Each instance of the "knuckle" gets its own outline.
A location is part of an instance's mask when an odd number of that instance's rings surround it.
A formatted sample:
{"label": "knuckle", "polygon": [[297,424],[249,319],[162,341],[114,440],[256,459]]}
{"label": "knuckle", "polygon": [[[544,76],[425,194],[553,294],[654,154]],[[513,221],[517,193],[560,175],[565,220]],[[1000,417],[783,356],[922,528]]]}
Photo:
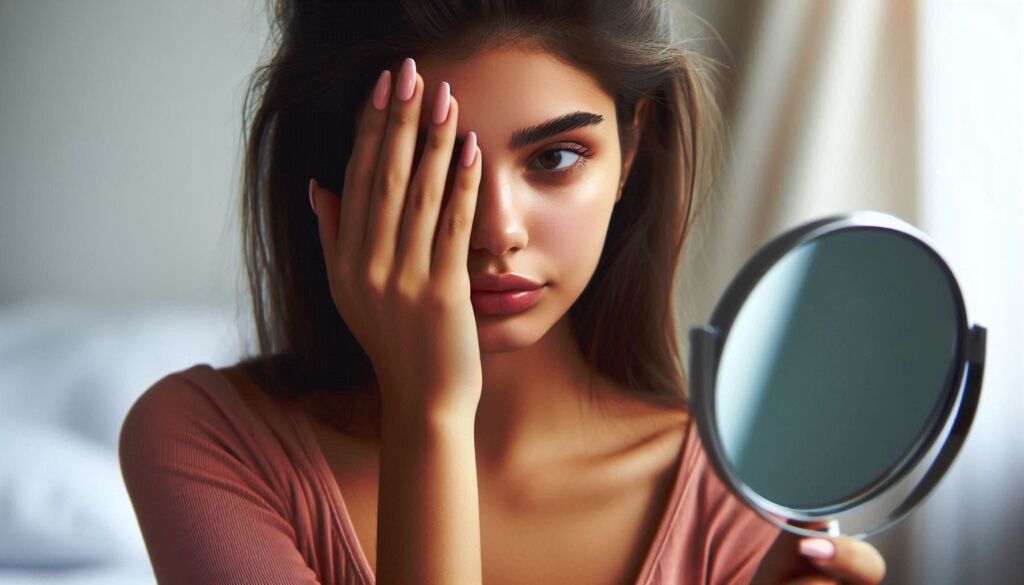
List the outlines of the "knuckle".
{"label": "knuckle", "polygon": [[453,211],[446,218],[444,222],[444,233],[450,236],[458,235],[466,229],[469,223],[467,216],[461,212]]}
{"label": "knuckle", "polygon": [[379,191],[381,195],[386,195],[400,191],[404,191],[406,180],[404,174],[394,168],[388,168],[382,173],[378,187]]}
{"label": "knuckle", "polygon": [[392,109],[390,113],[390,124],[395,127],[400,128],[405,128],[419,124],[418,123],[418,114],[412,107],[402,107],[400,106]]}
{"label": "knuckle", "polygon": [[377,296],[381,296],[387,291],[388,283],[388,279],[387,274],[380,270],[369,267],[363,272],[362,280],[369,292]]}
{"label": "knuckle", "polygon": [[460,172],[459,172],[456,184],[461,191],[471,191],[476,189],[477,183],[477,178],[472,170],[460,166]]}
{"label": "knuckle", "polygon": [[390,291],[392,299],[404,305],[408,305],[415,301],[419,296],[419,291],[420,287],[418,282],[414,279],[406,276],[402,276],[395,279],[394,283]]}
{"label": "knuckle", "polygon": [[358,134],[357,139],[358,139],[370,133],[378,133],[384,129],[386,125],[386,116],[382,115],[384,113],[378,111],[368,104],[360,112],[359,118],[356,126]]}
{"label": "knuckle", "polygon": [[450,148],[449,145],[449,139],[442,132],[436,131],[431,131],[427,136],[425,145],[427,150],[432,153],[442,153]]}
{"label": "knuckle", "polygon": [[387,118],[371,108],[371,109],[365,117],[364,115],[365,125],[361,127],[367,131],[378,134],[384,131],[387,125]]}
{"label": "knuckle", "polygon": [[410,197],[415,211],[422,211],[428,208],[434,201],[436,197],[432,191],[422,186],[416,186],[410,193]]}

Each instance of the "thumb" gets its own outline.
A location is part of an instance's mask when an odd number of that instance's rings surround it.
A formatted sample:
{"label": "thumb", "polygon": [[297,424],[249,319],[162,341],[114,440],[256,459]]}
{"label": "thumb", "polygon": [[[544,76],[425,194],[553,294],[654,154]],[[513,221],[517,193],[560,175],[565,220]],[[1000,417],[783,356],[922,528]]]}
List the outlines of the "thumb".
{"label": "thumb", "polygon": [[843,582],[859,585],[877,585],[884,578],[886,567],[884,559],[879,551],[871,543],[846,536],[828,539],[822,538],[812,538],[802,539],[799,546],[801,553],[823,572],[839,579]]}
{"label": "thumb", "polygon": [[338,240],[339,222],[339,208],[340,198],[331,191],[320,186],[315,179],[311,179],[309,187],[309,199],[313,211],[317,216],[319,235],[326,265],[331,266],[335,253]]}

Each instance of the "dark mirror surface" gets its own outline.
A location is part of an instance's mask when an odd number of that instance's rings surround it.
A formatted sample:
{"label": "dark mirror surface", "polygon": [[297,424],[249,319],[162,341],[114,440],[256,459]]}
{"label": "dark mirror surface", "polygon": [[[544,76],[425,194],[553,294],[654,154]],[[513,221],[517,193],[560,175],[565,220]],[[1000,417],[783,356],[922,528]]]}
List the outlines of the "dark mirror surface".
{"label": "dark mirror surface", "polygon": [[951,392],[958,338],[957,301],[943,266],[922,244],[898,232],[879,228],[853,228],[832,232],[795,248],[769,269],[744,302],[724,341],[715,387],[715,420],[724,454],[739,479],[760,496],[776,504],[798,510],[827,509],[869,491],[917,451],[940,414]]}

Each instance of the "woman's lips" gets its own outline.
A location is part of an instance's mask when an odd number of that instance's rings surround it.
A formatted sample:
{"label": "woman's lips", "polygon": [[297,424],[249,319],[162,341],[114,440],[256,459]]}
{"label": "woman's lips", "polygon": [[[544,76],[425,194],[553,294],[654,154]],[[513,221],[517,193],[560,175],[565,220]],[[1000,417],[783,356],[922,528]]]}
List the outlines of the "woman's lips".
{"label": "woman's lips", "polygon": [[535,289],[527,290],[485,291],[477,290],[471,291],[471,303],[477,315],[494,315],[513,314],[526,310],[538,302],[545,287],[544,286]]}

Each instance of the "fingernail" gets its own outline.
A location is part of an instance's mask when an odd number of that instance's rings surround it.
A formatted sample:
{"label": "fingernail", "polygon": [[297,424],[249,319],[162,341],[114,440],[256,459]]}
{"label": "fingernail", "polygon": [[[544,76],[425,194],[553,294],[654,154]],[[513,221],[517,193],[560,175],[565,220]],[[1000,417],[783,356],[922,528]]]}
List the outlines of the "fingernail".
{"label": "fingernail", "polygon": [[412,97],[415,88],[416,72],[415,60],[407,57],[403,63],[399,73],[396,89],[396,97],[402,101],[408,101]]}
{"label": "fingernail", "polygon": [[317,181],[312,177],[309,184],[309,197],[310,205],[314,213],[317,214],[317,210],[315,204],[314,193],[319,187]]}
{"label": "fingernail", "polygon": [[375,109],[382,110],[386,107],[389,98],[391,83],[391,74],[389,70],[385,70],[381,73],[374,90],[372,103]]}
{"label": "fingernail", "polygon": [[435,100],[433,116],[433,122],[438,125],[442,124],[447,120],[450,104],[450,85],[446,82],[441,82],[438,89],[437,96]]}
{"label": "fingernail", "polygon": [[474,163],[477,145],[477,137],[475,132],[470,131],[464,143],[461,159],[461,164],[465,167],[470,167]]}
{"label": "fingernail", "polygon": [[835,546],[831,541],[824,539],[813,538],[811,539],[804,539],[800,541],[799,546],[800,553],[812,559],[824,560],[831,559],[835,553]]}

